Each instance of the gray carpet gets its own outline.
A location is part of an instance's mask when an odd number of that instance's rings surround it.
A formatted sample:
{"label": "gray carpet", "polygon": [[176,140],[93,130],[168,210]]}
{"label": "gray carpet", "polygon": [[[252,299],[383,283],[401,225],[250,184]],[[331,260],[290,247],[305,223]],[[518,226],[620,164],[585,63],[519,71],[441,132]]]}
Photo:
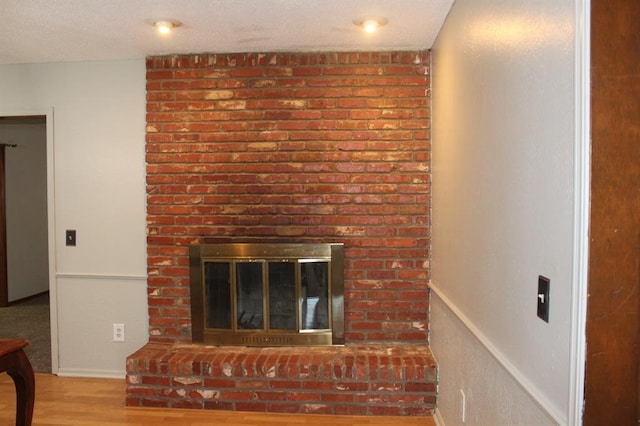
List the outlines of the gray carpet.
{"label": "gray carpet", "polygon": [[49,303],[49,295],[47,293],[17,304],[0,308],[0,338],[22,338],[29,341],[30,345],[25,348],[25,352],[29,359],[35,372],[40,373],[51,373],[51,353],[50,330]]}

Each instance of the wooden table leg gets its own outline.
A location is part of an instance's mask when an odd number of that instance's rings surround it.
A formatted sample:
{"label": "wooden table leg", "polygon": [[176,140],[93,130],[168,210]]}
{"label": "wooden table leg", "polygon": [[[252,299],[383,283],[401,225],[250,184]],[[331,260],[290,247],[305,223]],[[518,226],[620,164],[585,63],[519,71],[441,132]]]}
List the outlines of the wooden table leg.
{"label": "wooden table leg", "polygon": [[0,372],[6,371],[13,380],[16,388],[16,426],[31,426],[33,415],[35,395],[35,380],[32,366],[23,350],[24,347],[28,345],[27,341],[16,339],[0,340]]}
{"label": "wooden table leg", "polygon": [[23,350],[19,350],[13,354],[16,358],[15,365],[17,367],[8,369],[7,372],[12,378],[15,384],[17,400],[16,426],[31,426],[34,406],[35,386],[35,381],[32,367],[28,359]]}

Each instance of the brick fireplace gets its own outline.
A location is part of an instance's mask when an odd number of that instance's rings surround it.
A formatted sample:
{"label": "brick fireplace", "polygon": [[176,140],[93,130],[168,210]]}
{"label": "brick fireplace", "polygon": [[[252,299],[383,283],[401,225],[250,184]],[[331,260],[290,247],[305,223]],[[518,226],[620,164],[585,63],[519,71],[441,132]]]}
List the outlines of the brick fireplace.
{"label": "brick fireplace", "polygon": [[[147,59],[147,194],[149,343],[127,359],[127,404],[133,406],[160,406],[255,411],[415,415],[429,414],[435,405],[436,367],[428,347],[428,305],[430,180],[430,109],[429,52],[406,52],[203,54],[151,57]],[[191,341],[189,274],[189,246],[197,243],[344,243],[344,346],[308,348],[258,348],[194,345]]]}

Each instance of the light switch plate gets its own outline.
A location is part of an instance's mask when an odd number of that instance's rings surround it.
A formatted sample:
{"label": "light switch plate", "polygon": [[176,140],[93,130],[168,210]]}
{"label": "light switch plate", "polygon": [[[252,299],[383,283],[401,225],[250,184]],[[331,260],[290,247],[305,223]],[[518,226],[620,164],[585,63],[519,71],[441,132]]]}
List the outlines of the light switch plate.
{"label": "light switch plate", "polygon": [[65,242],[66,246],[76,246],[76,230],[67,230],[66,233],[65,238]]}
{"label": "light switch plate", "polygon": [[549,321],[549,307],[550,280],[545,277],[540,275],[538,278],[537,308],[537,316],[543,320],[548,323]]}

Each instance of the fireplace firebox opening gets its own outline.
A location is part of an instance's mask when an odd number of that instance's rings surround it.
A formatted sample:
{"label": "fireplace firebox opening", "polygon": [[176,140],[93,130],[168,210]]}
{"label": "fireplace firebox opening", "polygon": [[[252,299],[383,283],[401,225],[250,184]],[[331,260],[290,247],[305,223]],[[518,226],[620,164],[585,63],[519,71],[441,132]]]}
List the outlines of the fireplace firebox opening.
{"label": "fireplace firebox opening", "polygon": [[344,345],[344,247],[342,243],[293,244],[231,243],[227,244],[203,244],[190,246],[190,273],[192,342],[214,345],[271,346],[303,346]]}

